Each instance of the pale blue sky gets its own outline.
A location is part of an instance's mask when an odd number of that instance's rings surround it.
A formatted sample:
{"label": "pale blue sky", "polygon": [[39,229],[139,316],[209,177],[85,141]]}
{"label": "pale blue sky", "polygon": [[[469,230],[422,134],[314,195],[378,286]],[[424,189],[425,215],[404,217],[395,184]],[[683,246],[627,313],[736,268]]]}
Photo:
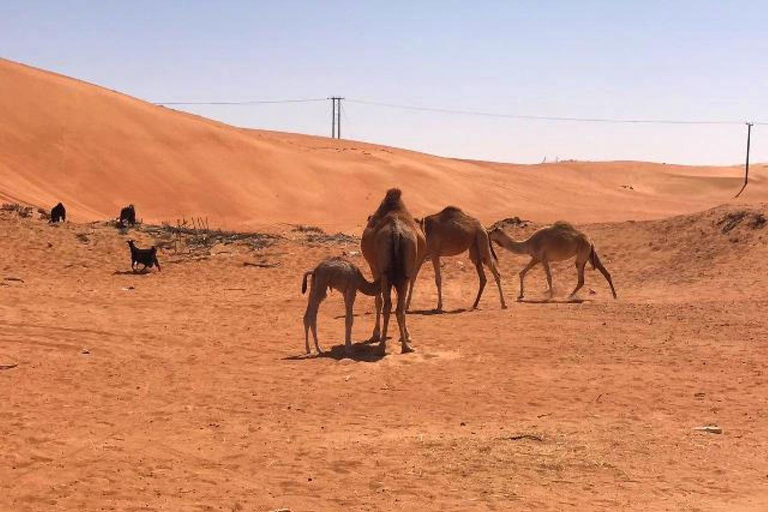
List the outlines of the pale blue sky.
{"label": "pale blue sky", "polygon": [[[768,4],[764,1],[501,1],[497,2],[251,1],[0,1],[0,56],[72,76],[151,101],[213,101],[327,97],[332,94],[375,101],[466,110],[547,116],[768,121]],[[529,121],[408,111],[346,102],[345,137],[459,157],[518,162],[538,162],[545,158],[598,160],[631,159],[686,163],[742,163],[747,129],[743,126],[658,126]],[[191,111],[240,126],[327,135],[330,130],[330,102],[281,105],[183,107]],[[768,125],[753,128],[753,161],[768,161]]]}

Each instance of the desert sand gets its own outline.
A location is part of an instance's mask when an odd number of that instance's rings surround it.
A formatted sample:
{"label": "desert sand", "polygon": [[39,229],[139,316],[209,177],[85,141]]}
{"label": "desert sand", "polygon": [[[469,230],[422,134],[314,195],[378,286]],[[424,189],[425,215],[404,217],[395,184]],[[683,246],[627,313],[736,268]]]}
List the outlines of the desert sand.
{"label": "desert sand", "polygon": [[[57,225],[13,211],[0,212],[0,510],[278,510],[453,511],[510,510],[644,510],[765,511],[768,501],[768,384],[766,380],[768,277],[762,267],[768,253],[768,190],[761,165],[741,200],[728,199],[739,188],[741,170],[624,162],[524,166],[453,160],[361,143],[240,129],[155,106],[72,79],[0,60],[0,201],[49,207],[63,200],[73,221]],[[344,358],[344,303],[332,293],[320,309],[319,336],[328,357],[304,358],[302,274],[325,256],[345,255],[371,276],[359,252],[360,228],[390,185],[399,185],[414,215],[432,213],[453,202],[488,224],[516,215],[532,221],[505,225],[518,238],[559,217],[573,221],[591,237],[615,283],[620,299],[614,301],[602,276],[590,270],[578,301],[565,300],[577,277],[572,262],[553,265],[556,300],[544,301],[545,279],[540,267],[527,275],[527,302],[515,302],[519,272],[528,259],[496,248],[509,310],[500,310],[494,286],[487,287],[478,311],[466,311],[476,293],[477,277],[466,255],[443,260],[444,314],[435,315],[436,292],[429,264],[420,275],[408,321],[417,353],[402,355],[391,341],[386,357],[365,342],[373,326],[373,299],[358,295],[353,333],[357,356]],[[155,224],[184,215],[207,216],[221,226],[264,234],[174,233]],[[127,239],[160,246],[161,272],[131,273]],[[135,203],[145,224],[123,231],[107,221],[127,202]],[[721,434],[694,430],[716,424]]]}

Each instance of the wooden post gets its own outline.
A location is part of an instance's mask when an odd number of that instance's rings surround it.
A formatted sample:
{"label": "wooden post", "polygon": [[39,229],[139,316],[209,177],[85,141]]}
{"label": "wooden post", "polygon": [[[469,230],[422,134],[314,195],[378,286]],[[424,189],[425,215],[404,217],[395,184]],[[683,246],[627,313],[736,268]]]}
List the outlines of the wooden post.
{"label": "wooden post", "polygon": [[740,190],[736,195],[735,198],[738,198],[746,187],[748,183],[749,164],[750,152],[751,130],[753,123],[750,122],[746,123],[748,128],[747,143],[746,155],[745,174],[744,184]]}

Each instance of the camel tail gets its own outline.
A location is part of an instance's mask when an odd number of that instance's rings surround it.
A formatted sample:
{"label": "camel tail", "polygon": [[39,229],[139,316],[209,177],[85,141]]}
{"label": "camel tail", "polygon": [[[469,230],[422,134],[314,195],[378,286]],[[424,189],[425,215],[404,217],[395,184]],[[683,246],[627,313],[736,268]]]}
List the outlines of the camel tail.
{"label": "camel tail", "polygon": [[489,237],[487,239],[491,254],[493,258],[496,262],[498,262],[498,258],[493,246],[493,242],[491,241]]}
{"label": "camel tail", "polygon": [[591,264],[593,271],[597,266],[600,262],[599,258],[596,252],[593,243],[590,247],[589,263]]}
{"label": "camel tail", "polygon": [[313,271],[308,271],[304,273],[302,281],[302,294],[305,294],[307,289],[307,280],[308,276],[313,275]]}
{"label": "camel tail", "polygon": [[391,259],[388,271],[388,276],[391,284],[397,284],[407,280],[404,267],[402,265],[405,256],[402,253],[402,244],[401,242],[402,234],[395,228],[392,233],[392,242],[391,246],[392,252]]}

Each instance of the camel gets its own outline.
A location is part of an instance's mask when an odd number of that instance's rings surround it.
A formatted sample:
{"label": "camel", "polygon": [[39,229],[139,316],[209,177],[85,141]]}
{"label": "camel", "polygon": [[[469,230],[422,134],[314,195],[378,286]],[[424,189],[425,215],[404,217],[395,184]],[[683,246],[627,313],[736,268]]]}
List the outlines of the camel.
{"label": "camel", "polygon": [[[376,322],[371,340],[380,342],[381,349],[386,353],[386,342],[389,319],[391,312],[391,291],[394,286],[397,294],[396,316],[400,332],[401,352],[405,353],[413,351],[410,336],[406,324],[406,288],[413,286],[420,265],[426,253],[426,240],[421,230],[403,203],[401,190],[395,188],[388,190],[378,209],[370,216],[361,241],[362,252],[371,269],[374,280],[381,280],[381,294],[376,296]],[[380,321],[383,306],[383,330]]]}
{"label": "camel", "polygon": [[[468,250],[470,259],[475,266],[479,280],[479,288],[472,309],[476,309],[487,281],[483,267],[483,263],[489,268],[494,277],[499,291],[501,308],[506,309],[506,305],[502,290],[499,271],[496,264],[497,258],[485,229],[477,219],[468,215],[457,207],[449,206],[440,212],[421,219],[419,223],[425,233],[427,246],[427,253],[433,264],[438,295],[437,312],[443,311],[442,293],[442,281],[440,263],[440,256],[456,256]],[[411,297],[409,292],[408,305]]]}
{"label": "camel", "polygon": [[308,298],[308,303],[304,317],[306,353],[310,355],[309,336],[309,329],[311,328],[316,349],[319,355],[323,353],[318,343],[317,330],[317,315],[320,304],[326,297],[327,288],[335,289],[343,294],[346,309],[345,326],[345,350],[348,355],[352,352],[351,333],[353,322],[353,308],[357,290],[368,296],[378,296],[380,292],[379,282],[368,282],[358,267],[350,262],[338,257],[333,257],[323,261],[312,270],[304,274],[302,284],[302,295],[307,291],[307,278],[312,275],[312,286]]}
{"label": "camel", "polygon": [[525,254],[530,255],[532,259],[520,273],[520,292],[517,300],[524,298],[524,278],[527,272],[539,263],[543,265],[545,270],[549,289],[549,298],[553,298],[552,277],[549,263],[555,261],[564,261],[576,256],[576,266],[578,273],[578,282],[570,297],[574,296],[584,284],[584,271],[587,260],[602,273],[610,286],[614,299],[618,298],[610,274],[602,264],[595,250],[594,245],[586,235],[567,222],[558,221],[551,226],[538,230],[525,241],[515,241],[497,226],[489,232],[490,240],[517,254]]}

